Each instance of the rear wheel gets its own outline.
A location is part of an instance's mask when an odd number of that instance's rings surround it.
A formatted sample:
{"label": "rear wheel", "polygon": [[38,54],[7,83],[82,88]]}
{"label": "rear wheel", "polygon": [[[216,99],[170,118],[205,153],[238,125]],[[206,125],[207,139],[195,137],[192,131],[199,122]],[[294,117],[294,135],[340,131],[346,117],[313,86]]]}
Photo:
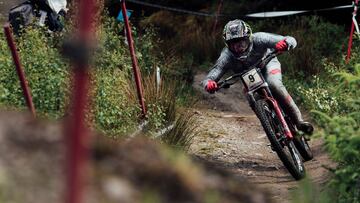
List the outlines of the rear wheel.
{"label": "rear wheel", "polygon": [[264,100],[257,100],[255,106],[255,111],[262,125],[273,148],[276,152],[280,159],[293,177],[297,180],[299,180],[305,177],[305,169],[301,157],[292,140],[287,140],[283,132],[284,132],[281,124],[272,106],[271,106]]}

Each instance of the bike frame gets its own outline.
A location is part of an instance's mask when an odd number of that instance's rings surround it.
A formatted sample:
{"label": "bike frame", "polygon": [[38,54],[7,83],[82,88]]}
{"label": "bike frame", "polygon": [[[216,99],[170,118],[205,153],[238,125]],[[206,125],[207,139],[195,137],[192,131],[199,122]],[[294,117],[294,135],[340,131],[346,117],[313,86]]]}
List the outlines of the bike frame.
{"label": "bike frame", "polygon": [[274,98],[267,95],[265,91],[266,100],[267,99],[272,104],[278,117],[279,118],[285,132],[284,132],[288,140],[289,139],[293,139],[293,136],[289,127],[279,106],[277,101]]}
{"label": "bike frame", "polygon": [[[225,87],[224,85],[228,85],[226,87],[232,85],[233,84],[225,83],[228,81],[234,78],[240,77],[244,87],[246,91],[245,92],[246,95],[249,103],[252,108],[255,104],[256,100],[254,94],[257,93],[263,96],[268,102],[268,103],[272,105],[278,118],[280,119],[280,122],[284,130],[284,133],[288,141],[293,139],[293,135],[288,125],[284,116],[284,114],[275,98],[273,96],[267,82],[266,81],[261,72],[261,69],[257,67],[262,65],[259,65],[265,62],[265,63],[275,57],[278,54],[273,52],[264,58],[262,59],[250,68],[244,72],[235,74],[227,79],[219,83],[219,87]],[[248,89],[248,88],[243,76],[253,69],[254,69],[256,70],[258,74],[264,82],[262,84],[251,89]]]}
{"label": "bike frame", "polygon": [[[242,80],[244,86],[246,90],[246,94],[249,102],[250,102],[250,106],[251,105],[255,104],[256,98],[255,100],[254,93],[258,93],[262,94],[267,101],[272,105],[278,118],[279,118],[284,130],[285,135],[288,140],[294,139],[293,138],[293,136],[285,119],[282,111],[279,106],[277,101],[273,97],[269,88],[267,82],[266,82],[260,86],[252,90],[250,90],[246,87],[246,83]],[[265,81],[264,77],[262,76],[261,72],[257,67],[256,69],[261,77],[262,77],[263,81]]]}

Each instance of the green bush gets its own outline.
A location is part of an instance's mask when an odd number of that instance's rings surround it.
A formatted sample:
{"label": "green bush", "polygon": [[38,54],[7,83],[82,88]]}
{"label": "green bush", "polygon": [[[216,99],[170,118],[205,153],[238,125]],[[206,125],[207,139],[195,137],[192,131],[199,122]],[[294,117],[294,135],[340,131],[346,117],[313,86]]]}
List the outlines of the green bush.
{"label": "green bush", "polygon": [[128,84],[123,72],[118,69],[113,70],[109,69],[107,70],[97,70],[94,75],[95,85],[93,86],[95,94],[94,98],[93,111],[97,128],[105,133],[105,134],[113,136],[120,135],[130,132],[135,129],[138,120],[140,109],[137,105],[137,103],[133,103],[133,101],[128,98],[127,88]]}
{"label": "green bush", "polygon": [[[138,124],[141,112],[138,104],[137,95],[133,88],[134,84],[130,54],[121,30],[124,25],[104,16],[102,23],[97,30],[99,50],[94,57],[91,73],[91,81],[92,89],[88,96],[92,101],[87,115],[87,119],[90,125],[110,136],[115,137],[132,132]],[[45,30],[36,28],[29,28],[17,39],[19,52],[31,90],[36,110],[39,115],[48,118],[60,118],[64,116],[68,106],[71,87],[71,74],[68,63],[59,53],[58,48],[67,36],[66,34],[50,34]],[[148,118],[151,128],[158,129],[175,119],[175,94],[174,85],[164,81],[158,94],[153,95],[155,81],[148,81],[145,85],[145,97],[148,110]],[[25,109],[25,103],[12,60],[3,34],[0,34],[0,105],[4,107]],[[140,38],[135,29],[134,36],[139,63],[143,73],[144,81],[151,77],[155,66],[172,67],[172,63],[164,62],[156,53],[156,41],[156,34],[153,29],[145,30]]]}
{"label": "green bush", "polygon": [[[308,83],[302,84],[297,79],[298,89],[292,87],[294,92],[298,95],[308,109],[312,109],[314,121],[321,126],[323,130],[319,132],[325,139],[326,146],[332,157],[339,165],[334,170],[334,178],[330,181],[329,188],[333,195],[331,195],[334,202],[360,202],[360,141],[360,93],[358,90],[360,87],[360,64],[354,65],[351,70],[349,67],[344,67],[343,63],[336,64],[324,64],[328,71],[318,77],[314,77]],[[360,62],[356,56],[351,60]]]}
{"label": "green bush", "polygon": [[[341,111],[345,104],[346,93],[336,94],[337,90],[336,86],[336,82],[338,82],[334,76],[333,77],[329,76],[328,80],[324,80],[324,77],[318,76],[313,76],[306,82],[302,79],[290,77],[285,75],[284,78],[285,85],[296,101],[304,107],[309,110],[315,110],[323,112],[332,115]],[[334,83],[330,83],[330,78],[332,79]]]}
{"label": "green bush", "polygon": [[[53,48],[54,43],[44,30],[28,29],[17,41],[19,52],[26,76],[32,93],[34,105],[39,113],[53,118],[57,118],[64,114],[66,105],[69,86],[69,79],[68,66],[62,59],[56,48]],[[20,83],[13,64],[12,59],[3,34],[0,34],[1,39],[0,40],[1,48],[0,52],[1,58],[0,64],[1,78],[0,84],[1,89],[0,104],[8,106],[18,107],[22,107],[25,105],[25,101],[22,95],[22,91],[20,87]]]}
{"label": "green bush", "polygon": [[354,67],[354,73],[337,73],[336,75],[340,77],[343,82],[338,85],[342,92],[347,89],[350,90],[347,99],[347,104],[351,110],[347,114],[339,116],[335,116],[331,118],[326,115],[322,114],[320,118],[322,126],[324,127],[324,133],[326,140],[326,144],[332,156],[339,164],[335,172],[335,178],[332,180],[331,185],[338,195],[338,202],[360,202],[360,107],[360,100],[359,98],[360,94],[358,90],[360,87],[360,63]]}

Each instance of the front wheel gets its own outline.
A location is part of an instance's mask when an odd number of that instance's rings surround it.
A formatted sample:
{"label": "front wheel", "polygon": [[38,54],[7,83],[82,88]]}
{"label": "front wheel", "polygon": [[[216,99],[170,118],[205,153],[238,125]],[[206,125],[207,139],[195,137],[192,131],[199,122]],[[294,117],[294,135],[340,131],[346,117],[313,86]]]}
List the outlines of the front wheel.
{"label": "front wheel", "polygon": [[308,161],[313,159],[313,154],[309,145],[307,141],[304,136],[295,136],[294,141],[294,143],[296,147],[305,161]]}
{"label": "front wheel", "polygon": [[255,111],[274,150],[277,154],[284,165],[293,177],[297,180],[299,180],[305,177],[305,169],[301,157],[292,140],[287,140],[284,134],[283,128],[271,104],[270,106],[267,101],[262,99],[257,101],[255,105]]}
{"label": "front wheel", "polygon": [[303,158],[305,162],[313,159],[313,154],[309,144],[308,143],[304,135],[300,134],[297,128],[293,123],[289,117],[286,117],[286,120],[292,133],[294,137],[293,141],[297,149]]}

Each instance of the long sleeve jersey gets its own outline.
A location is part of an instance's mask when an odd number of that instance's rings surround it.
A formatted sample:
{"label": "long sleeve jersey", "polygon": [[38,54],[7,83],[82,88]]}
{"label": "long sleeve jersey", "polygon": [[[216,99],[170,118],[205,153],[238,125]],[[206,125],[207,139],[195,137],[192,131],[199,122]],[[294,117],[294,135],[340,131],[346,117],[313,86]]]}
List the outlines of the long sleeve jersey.
{"label": "long sleeve jersey", "polygon": [[215,64],[208,74],[203,82],[204,88],[206,85],[208,80],[213,80],[218,82],[223,75],[229,70],[231,70],[235,73],[241,72],[247,69],[261,59],[266,54],[272,50],[278,42],[284,39],[290,49],[296,48],[297,43],[294,37],[288,36],[284,36],[268,33],[262,32],[258,32],[253,34],[252,39],[252,46],[245,60],[241,60],[237,59],[229,49],[228,46],[224,48],[221,53]]}

